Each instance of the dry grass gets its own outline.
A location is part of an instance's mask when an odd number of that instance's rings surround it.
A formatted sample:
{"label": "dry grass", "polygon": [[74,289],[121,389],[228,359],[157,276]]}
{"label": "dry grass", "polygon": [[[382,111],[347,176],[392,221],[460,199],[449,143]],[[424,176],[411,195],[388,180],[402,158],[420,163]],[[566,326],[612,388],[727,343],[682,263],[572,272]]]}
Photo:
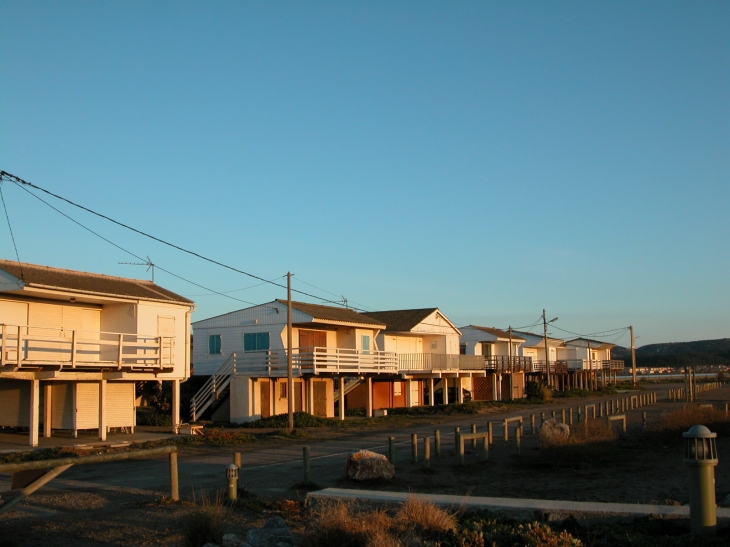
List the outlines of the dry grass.
{"label": "dry grass", "polygon": [[699,424],[707,426],[713,431],[723,436],[730,433],[730,418],[722,411],[708,407],[688,406],[676,410],[663,413],[659,420],[649,424],[648,431],[644,434],[648,438],[661,443],[674,445],[683,443],[682,433]]}
{"label": "dry grass", "polygon": [[214,500],[201,491],[201,502],[197,504],[194,497],[195,506],[183,524],[183,534],[186,547],[201,547],[207,543],[222,544],[223,536],[230,516],[231,508],[225,504],[222,493],[218,491]]}
{"label": "dry grass", "polygon": [[401,547],[405,545],[420,545],[422,539],[432,537],[441,533],[457,531],[457,517],[432,504],[410,499],[392,514],[384,509],[375,509],[350,502],[342,501],[323,503],[312,511],[304,546],[313,547]]}
{"label": "dry grass", "polygon": [[557,435],[540,436],[540,455],[536,463],[540,466],[570,466],[597,463],[615,459],[617,450],[616,442],[617,434],[615,429],[599,419],[594,419],[570,426],[570,435],[566,437]]}
{"label": "dry grass", "polygon": [[451,531],[455,531],[457,527],[457,517],[450,513],[431,503],[421,501],[414,499],[409,499],[400,509],[396,516],[396,521],[402,531],[409,532],[413,532],[417,534],[430,534]]}

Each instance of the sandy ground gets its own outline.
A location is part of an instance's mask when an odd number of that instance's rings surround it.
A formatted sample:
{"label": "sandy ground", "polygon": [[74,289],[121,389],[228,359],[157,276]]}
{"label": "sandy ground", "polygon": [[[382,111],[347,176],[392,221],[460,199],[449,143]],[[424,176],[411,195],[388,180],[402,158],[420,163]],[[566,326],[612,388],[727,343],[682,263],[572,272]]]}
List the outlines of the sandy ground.
{"label": "sandy ground", "polygon": [[[272,439],[236,447],[184,447],[180,454],[181,493],[187,499],[225,487],[224,470],[236,449],[243,453],[242,483],[250,495],[229,514],[230,531],[243,536],[249,527],[258,526],[272,514],[282,514],[296,530],[302,521],[298,502],[307,492],[294,486],[302,480],[301,447],[309,444],[313,456],[311,478],[319,487],[364,487],[343,478],[346,453],[352,448],[370,448],[385,454],[387,438],[393,434],[399,443],[396,458],[397,478],[391,482],[364,486],[375,489],[467,495],[636,503],[674,501],[687,502],[687,469],[682,459],[681,445],[643,447],[628,440],[618,440],[597,465],[574,465],[570,462],[546,461],[537,449],[537,438],[526,435],[517,455],[514,444],[497,438],[486,463],[480,450],[467,447],[467,466],[456,466],[453,443],[453,426],[468,429],[473,422],[483,431],[488,420],[504,419],[505,413],[486,416],[462,416],[419,421],[416,426],[394,430],[366,428],[361,430],[313,430],[307,439]],[[170,503],[163,498],[169,493],[167,461],[155,460],[73,468],[0,519],[0,547],[35,545],[54,546],[182,545],[181,527],[189,515],[190,502]],[[442,433],[442,455],[432,458],[430,470],[410,461],[410,432],[417,432],[422,439],[438,428]],[[720,462],[716,470],[716,489],[719,500],[730,492],[730,438],[719,438],[718,443]],[[679,403],[664,402],[630,413],[630,429],[641,430],[641,411],[647,411],[649,419],[658,418],[663,410],[680,408]],[[703,393],[700,402],[724,403],[730,400],[730,388]],[[583,400],[558,401],[547,409],[587,403]],[[0,492],[9,488],[8,476],[0,478]],[[521,409],[524,416],[544,409]]]}

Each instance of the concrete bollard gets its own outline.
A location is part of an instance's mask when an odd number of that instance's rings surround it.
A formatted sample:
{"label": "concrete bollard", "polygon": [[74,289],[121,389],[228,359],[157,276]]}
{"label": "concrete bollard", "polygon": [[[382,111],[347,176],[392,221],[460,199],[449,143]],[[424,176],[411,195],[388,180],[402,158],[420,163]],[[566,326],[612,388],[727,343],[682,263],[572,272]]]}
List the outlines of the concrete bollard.
{"label": "concrete bollard", "polygon": [[431,448],[430,437],[424,437],[424,468],[430,468],[431,452]]}
{"label": "concrete bollard", "polygon": [[238,467],[234,464],[229,464],[226,470],[226,474],[228,481],[228,498],[231,500],[236,500],[238,496],[238,479],[239,471]]}
{"label": "concrete bollard", "polygon": [[388,459],[393,466],[395,463],[395,437],[389,437],[388,442]]}
{"label": "concrete bollard", "polygon": [[488,422],[488,442],[490,445],[494,443],[493,430],[493,424],[492,422]]}
{"label": "concrete bollard", "polygon": [[464,443],[462,439],[460,434],[457,434],[457,443],[458,447],[457,451],[458,457],[458,461],[459,465],[465,465]]}
{"label": "concrete bollard", "polygon": [[489,457],[489,440],[488,436],[485,436],[483,440],[484,457],[484,461],[487,461]]}
{"label": "concrete bollard", "polygon": [[435,455],[436,457],[440,457],[441,453],[441,439],[440,430],[435,430],[434,433],[434,447]]}
{"label": "concrete bollard", "polygon": [[[472,424],[471,427],[471,433],[476,434],[477,432],[477,426],[476,424]],[[473,440],[472,438],[472,448],[474,448],[474,450],[477,446],[477,441],[475,437]]]}
{"label": "concrete bollard", "polygon": [[531,435],[533,435],[533,437],[536,433],[536,419],[534,414],[532,414],[530,415],[531,427]]}
{"label": "concrete bollard", "polygon": [[417,463],[418,461],[418,436],[416,433],[412,433],[411,437],[412,459],[412,463]]}
{"label": "concrete bollard", "polygon": [[604,415],[604,404],[600,403],[599,404],[598,406],[599,418],[602,418]]}
{"label": "concrete bollard", "polygon": [[310,447],[306,446],[303,449],[303,480],[304,484],[309,484],[311,481],[310,453]]}
{"label": "concrete bollard", "polygon": [[562,409],[561,412],[561,423],[565,424],[566,422],[566,409]]}
{"label": "concrete bollard", "polygon": [[707,427],[700,425],[695,425],[687,432],[683,433],[684,443],[684,461],[689,468],[690,498],[690,519],[692,534],[708,537],[716,536],[717,520],[717,511],[715,485],[714,468],[718,463],[716,444],[716,433],[711,432]]}

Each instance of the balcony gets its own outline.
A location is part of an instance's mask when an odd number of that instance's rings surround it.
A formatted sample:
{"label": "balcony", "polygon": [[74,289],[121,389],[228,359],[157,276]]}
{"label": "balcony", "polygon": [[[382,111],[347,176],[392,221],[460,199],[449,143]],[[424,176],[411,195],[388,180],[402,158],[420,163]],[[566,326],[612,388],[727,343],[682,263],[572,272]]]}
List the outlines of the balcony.
{"label": "balcony", "polygon": [[532,368],[532,359],[527,357],[490,356],[474,355],[460,355],[418,353],[414,354],[398,354],[398,366],[400,371],[425,372],[458,371],[482,371],[487,370],[498,373],[530,372]]}
{"label": "balcony", "polygon": [[124,371],[157,371],[174,368],[174,337],[151,336],[109,332],[70,330],[2,324],[0,328],[0,372],[46,369],[50,370],[79,371],[107,370],[112,369]]}
{"label": "balcony", "polygon": [[[396,354],[391,352],[371,351],[343,348],[307,347],[309,348],[293,348],[292,357],[293,373],[298,376],[305,374],[317,375],[322,374],[346,375],[353,376],[369,373],[384,374],[396,374],[398,370]],[[286,350],[266,350],[258,351],[242,352],[235,354],[234,375],[254,376],[262,374],[268,376],[285,376],[287,372],[287,357]]]}
{"label": "balcony", "polygon": [[[605,371],[614,371],[623,369],[624,365],[624,361],[614,360],[599,360],[577,359],[567,360],[549,361],[550,373],[565,374],[569,372],[596,371],[604,370]],[[533,371],[545,373],[547,369],[544,360],[537,360],[533,362]]]}

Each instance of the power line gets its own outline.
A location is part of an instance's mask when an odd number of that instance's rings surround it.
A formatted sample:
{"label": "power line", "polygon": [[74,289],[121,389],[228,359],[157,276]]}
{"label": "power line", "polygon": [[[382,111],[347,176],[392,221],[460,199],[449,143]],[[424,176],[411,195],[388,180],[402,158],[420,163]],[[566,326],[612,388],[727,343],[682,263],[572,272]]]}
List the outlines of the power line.
{"label": "power line", "polygon": [[576,333],[559,327],[552,323],[551,328],[555,328],[564,332],[575,335],[581,337],[591,337],[589,336],[598,337],[602,337],[607,338],[612,336],[618,332],[620,334],[629,329],[628,327],[624,327],[605,331],[601,331],[593,333],[585,334]]}
{"label": "power line", "polygon": [[[223,263],[177,245],[130,226],[101,213],[99,213],[93,210],[47,190],[37,185],[24,180],[5,171],[0,171],[0,180],[8,180],[18,185],[23,185],[28,186],[52,196],[73,206],[127,229],[163,244],[201,259],[222,267],[275,286],[286,289],[286,286],[266,279]],[[341,306],[341,302],[334,301],[311,294],[303,291],[292,289],[292,291],[319,300]]]}
{"label": "power line", "polygon": [[[84,225],[52,205],[26,188],[19,185],[19,187],[40,201],[72,222],[120,250],[139,260],[144,261],[142,257],[124,248]],[[158,269],[174,277],[208,291],[246,304],[257,305],[257,304],[237,298],[231,296],[214,290],[204,286],[178,275],[155,264]]]}
{"label": "power line", "polygon": [[2,182],[0,179],[0,199],[2,202],[5,213],[8,226],[15,251],[17,260],[19,264],[21,275],[21,279],[23,279],[23,275],[22,264],[20,260],[16,242],[14,236],[7,209],[2,191]]}

